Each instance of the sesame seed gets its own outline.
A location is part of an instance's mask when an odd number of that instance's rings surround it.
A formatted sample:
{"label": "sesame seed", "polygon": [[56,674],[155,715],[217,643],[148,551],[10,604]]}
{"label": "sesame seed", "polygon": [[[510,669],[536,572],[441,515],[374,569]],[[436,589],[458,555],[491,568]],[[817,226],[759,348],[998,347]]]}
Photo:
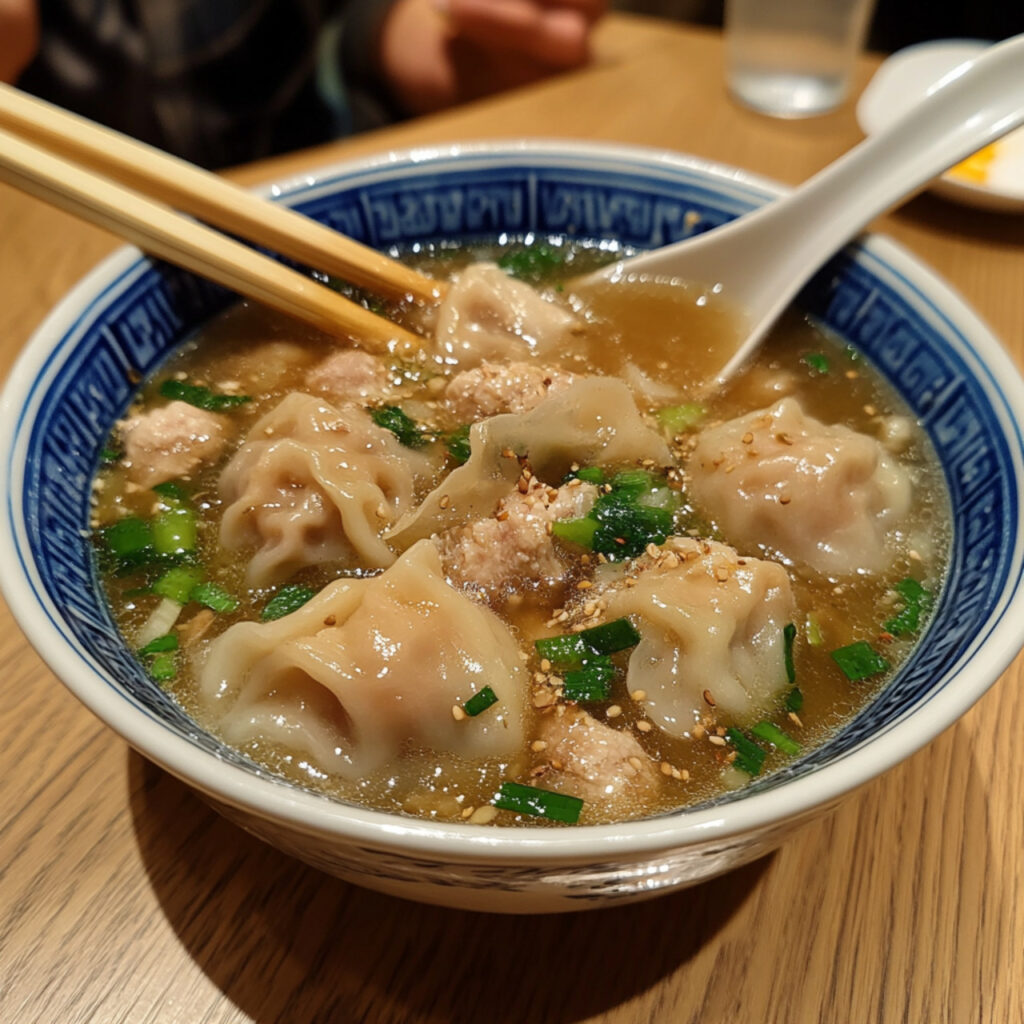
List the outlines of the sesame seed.
{"label": "sesame seed", "polygon": [[636,724],[637,729],[642,732],[648,732],[652,730],[653,726],[649,721],[643,720],[639,720]]}
{"label": "sesame seed", "polygon": [[540,665],[542,672],[547,673],[551,672],[552,664],[548,658],[542,658]]}
{"label": "sesame seed", "polygon": [[593,587],[593,582],[585,580],[580,580],[576,585],[576,590],[585,590],[589,589]]}
{"label": "sesame seed", "polygon": [[712,735],[708,737],[711,743],[717,746],[725,746],[726,742],[724,738],[720,736],[716,735]]}
{"label": "sesame seed", "polygon": [[497,809],[492,805],[485,805],[476,809],[469,818],[470,823],[477,824],[487,824],[493,821],[497,815]]}
{"label": "sesame seed", "polygon": [[622,714],[622,710],[621,706],[617,705],[611,705],[607,710],[606,714],[608,718],[614,718],[618,717]]}
{"label": "sesame seed", "polygon": [[335,614],[329,614],[324,618],[323,622],[325,626],[334,626],[337,620]]}
{"label": "sesame seed", "polygon": [[639,702],[644,700],[647,695],[645,690],[641,689],[636,689],[631,692],[631,698],[635,701]]}
{"label": "sesame seed", "polygon": [[628,758],[629,764],[638,772],[642,769],[643,763],[639,757],[633,755]]}
{"label": "sesame seed", "polygon": [[694,738],[698,739],[702,738],[705,734],[706,730],[704,726],[700,723],[696,723],[692,730],[692,734]]}
{"label": "sesame seed", "polygon": [[741,437],[741,442],[746,445],[752,444],[754,439],[752,432],[748,431]]}
{"label": "sesame seed", "polygon": [[803,728],[802,722],[798,715],[793,710],[788,713],[788,718],[795,723],[798,727]]}
{"label": "sesame seed", "polygon": [[779,497],[779,503],[784,506],[789,504],[792,500],[789,495],[784,495]]}
{"label": "sesame seed", "polygon": [[467,716],[463,708],[459,704],[454,704],[451,709],[454,720],[459,721],[464,720]]}
{"label": "sesame seed", "polygon": [[548,744],[545,740],[535,740],[531,745],[531,749],[535,752],[539,752],[544,750],[547,748]]}
{"label": "sesame seed", "polygon": [[667,762],[662,762],[660,766],[661,773],[667,776],[671,776],[673,773],[673,768],[671,764]]}
{"label": "sesame seed", "polygon": [[450,496],[446,494],[441,496],[439,500],[439,506],[441,509],[445,509],[449,506],[450,502]]}

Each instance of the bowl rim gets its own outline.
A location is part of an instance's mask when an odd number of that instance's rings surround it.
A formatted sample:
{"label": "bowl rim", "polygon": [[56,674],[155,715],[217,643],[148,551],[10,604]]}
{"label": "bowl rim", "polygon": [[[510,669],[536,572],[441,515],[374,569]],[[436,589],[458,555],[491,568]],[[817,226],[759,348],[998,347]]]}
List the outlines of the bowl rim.
{"label": "bowl rim", "polygon": [[[971,672],[933,695],[912,714],[815,771],[733,802],[608,825],[584,825],[566,829],[437,823],[331,800],[220,759],[166,728],[105,680],[97,665],[58,628],[36,590],[40,581],[18,542],[19,503],[23,482],[13,441],[22,424],[31,419],[59,344],[78,320],[80,308],[148,259],[136,249],[126,245],[105,259],[68,292],[33,333],[13,367],[0,395],[0,441],[6,454],[5,472],[0,477],[0,552],[8,569],[0,579],[0,587],[16,620],[41,658],[67,688],[104,723],[144,756],[212,798],[272,823],[277,821],[306,834],[376,849],[398,846],[405,852],[438,857],[448,862],[498,863],[579,862],[601,857],[643,856],[791,825],[873,779],[921,748],[959,718],[993,685],[1021,648],[1021,638],[1010,613],[1024,606],[1019,567],[1014,588],[979,651],[970,652]],[[335,178],[456,157],[582,157],[698,174],[749,189],[752,198],[782,195],[788,187],[755,173],[704,158],[653,147],[559,139],[526,139],[461,142],[413,147],[329,164],[257,187],[256,192],[286,200]],[[856,248],[874,255],[929,296],[949,322],[978,345],[983,367],[1016,423],[1016,477],[1022,485],[1020,424],[1024,422],[1024,382],[1009,356],[986,325],[946,282],[900,245],[881,235],[861,236]]]}

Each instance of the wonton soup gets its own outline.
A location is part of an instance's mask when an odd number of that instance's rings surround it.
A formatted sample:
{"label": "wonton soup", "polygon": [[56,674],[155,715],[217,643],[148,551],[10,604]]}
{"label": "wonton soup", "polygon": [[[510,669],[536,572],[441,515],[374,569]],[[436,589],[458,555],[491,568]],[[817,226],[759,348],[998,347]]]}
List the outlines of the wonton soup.
{"label": "wonton soup", "polygon": [[867,362],[792,311],[749,367],[722,388],[708,387],[739,324],[714,293],[641,279],[575,293],[562,282],[595,264],[592,250],[554,241],[467,250],[436,247],[414,257],[423,270],[454,281],[438,311],[390,310],[427,338],[422,352],[371,353],[243,305],[201,331],[144,385],[113,435],[94,486],[93,525],[97,562],[117,624],[149,673],[204,727],[276,774],[337,798],[395,812],[482,824],[601,823],[656,814],[715,798],[800,756],[843,724],[885,684],[922,631],[943,575],[951,525],[939,468],[926,438],[896,395]]}

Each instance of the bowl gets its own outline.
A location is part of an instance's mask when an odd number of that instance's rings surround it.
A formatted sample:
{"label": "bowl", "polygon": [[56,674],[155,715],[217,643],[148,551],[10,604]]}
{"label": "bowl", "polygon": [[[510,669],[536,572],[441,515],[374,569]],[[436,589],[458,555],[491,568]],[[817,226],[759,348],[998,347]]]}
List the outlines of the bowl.
{"label": "bowl", "polygon": [[[690,809],[616,825],[545,829],[442,824],[369,810],[312,794],[265,772],[198,727],[148,678],[120,638],[100,592],[86,536],[91,477],[109,430],[131,399],[135,370],[149,373],[197,326],[234,301],[225,291],[125,248],[103,263],[67,296],[32,337],[7,381],[0,408],[4,455],[0,541],[4,594],[22,629],[56,675],[98,717],[146,757],[192,786],[231,820],[292,856],[360,885],[425,902],[490,911],[525,912],[574,910],[639,900],[698,883],[762,856],[859,786],[912,754],[962,715],[1000,675],[1022,643],[1024,535],[1022,523],[1024,384],[990,331],[943,282],[902,249],[882,237],[868,237],[845,249],[803,291],[799,303],[878,366],[919,417],[938,452],[951,496],[954,520],[948,577],[929,628],[892,682],[823,746],[739,792]],[[461,145],[411,151],[317,170],[265,192],[313,217],[377,248],[430,239],[469,240],[529,232],[565,234],[647,249],[711,228],[778,196],[782,187],[743,171],[674,153],[629,147],[549,141]]]}

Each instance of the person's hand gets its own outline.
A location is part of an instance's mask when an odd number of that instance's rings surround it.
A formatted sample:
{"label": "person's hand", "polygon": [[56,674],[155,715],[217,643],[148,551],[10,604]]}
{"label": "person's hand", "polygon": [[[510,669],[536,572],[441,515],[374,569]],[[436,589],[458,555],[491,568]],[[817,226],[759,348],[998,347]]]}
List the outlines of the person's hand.
{"label": "person's hand", "polygon": [[0,82],[13,83],[34,56],[38,45],[38,14],[35,0],[0,0]]}
{"label": "person's hand", "polygon": [[557,72],[581,66],[588,61],[591,29],[607,8],[607,0],[397,0],[385,21],[381,42],[381,68],[395,99],[410,114],[426,113],[546,77]]}

